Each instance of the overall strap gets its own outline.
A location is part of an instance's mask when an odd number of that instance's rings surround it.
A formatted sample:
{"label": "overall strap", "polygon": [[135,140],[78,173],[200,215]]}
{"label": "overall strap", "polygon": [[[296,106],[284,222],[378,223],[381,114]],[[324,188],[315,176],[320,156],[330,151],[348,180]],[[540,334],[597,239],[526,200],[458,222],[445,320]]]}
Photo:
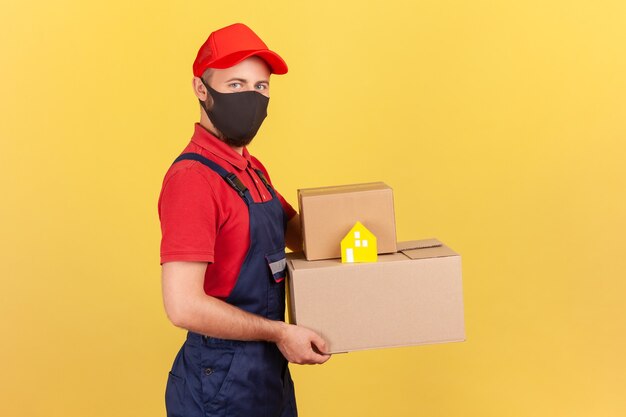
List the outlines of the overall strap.
{"label": "overall strap", "polygon": [[275,192],[275,191],[272,186],[266,178],[263,172],[259,169],[255,169],[255,171],[265,186],[266,188],[274,198],[276,197]]}
{"label": "overall strap", "polygon": [[191,160],[199,162],[208,167],[222,177],[227,184],[233,188],[248,205],[252,204],[253,201],[248,189],[235,174],[228,171],[218,164],[199,154],[195,153],[183,153],[172,163],[174,164],[183,160]]}

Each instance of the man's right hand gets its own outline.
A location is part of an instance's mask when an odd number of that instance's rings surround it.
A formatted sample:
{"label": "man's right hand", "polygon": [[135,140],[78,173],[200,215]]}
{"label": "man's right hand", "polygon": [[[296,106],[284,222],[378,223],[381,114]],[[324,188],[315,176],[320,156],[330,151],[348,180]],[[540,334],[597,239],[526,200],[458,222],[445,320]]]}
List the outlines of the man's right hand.
{"label": "man's right hand", "polygon": [[300,326],[287,324],[285,323],[283,327],[276,343],[280,351],[289,362],[299,364],[320,364],[324,363],[330,358],[331,354],[326,354],[327,348],[325,340],[315,332],[307,328]]}

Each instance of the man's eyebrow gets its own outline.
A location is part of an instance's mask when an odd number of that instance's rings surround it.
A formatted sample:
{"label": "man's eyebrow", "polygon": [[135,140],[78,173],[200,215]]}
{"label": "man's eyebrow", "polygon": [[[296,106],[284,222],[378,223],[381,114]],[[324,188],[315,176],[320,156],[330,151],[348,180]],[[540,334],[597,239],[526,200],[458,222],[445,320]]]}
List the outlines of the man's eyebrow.
{"label": "man's eyebrow", "polygon": [[[234,81],[238,81],[243,83],[247,83],[247,80],[242,78],[232,78],[226,81],[226,83],[228,83]],[[256,83],[264,83],[269,84],[269,80],[261,80]]]}
{"label": "man's eyebrow", "polygon": [[228,80],[225,82],[239,81],[245,83],[247,82],[247,80],[242,78],[232,78]]}

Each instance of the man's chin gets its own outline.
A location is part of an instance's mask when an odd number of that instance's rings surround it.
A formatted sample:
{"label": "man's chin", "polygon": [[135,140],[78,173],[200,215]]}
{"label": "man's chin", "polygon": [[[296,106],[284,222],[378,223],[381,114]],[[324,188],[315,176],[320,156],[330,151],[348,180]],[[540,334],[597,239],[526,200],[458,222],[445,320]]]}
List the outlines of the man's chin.
{"label": "man's chin", "polygon": [[237,140],[228,138],[224,138],[226,139],[223,139],[226,144],[232,147],[244,147],[250,144],[253,138],[242,140]]}

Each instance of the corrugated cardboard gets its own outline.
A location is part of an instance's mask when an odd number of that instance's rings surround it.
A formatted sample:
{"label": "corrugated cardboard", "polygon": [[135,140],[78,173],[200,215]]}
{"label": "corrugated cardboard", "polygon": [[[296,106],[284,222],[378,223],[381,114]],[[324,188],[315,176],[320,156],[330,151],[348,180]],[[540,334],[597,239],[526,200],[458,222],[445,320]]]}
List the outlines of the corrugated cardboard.
{"label": "corrugated cardboard", "polygon": [[327,187],[304,189],[298,190],[299,209],[302,227],[305,257],[310,260],[341,258],[340,242],[358,220],[377,237],[378,254],[396,252],[396,239],[395,220],[392,188],[381,182],[372,183]]}
{"label": "corrugated cardboard", "polygon": [[343,264],[338,260],[306,261],[302,254],[288,254],[289,281],[288,302],[291,322],[315,330],[329,342],[329,353],[345,352],[368,349],[461,341],[465,339],[461,268],[461,259],[458,254],[435,239],[398,243],[401,252],[379,256],[377,263]]}

